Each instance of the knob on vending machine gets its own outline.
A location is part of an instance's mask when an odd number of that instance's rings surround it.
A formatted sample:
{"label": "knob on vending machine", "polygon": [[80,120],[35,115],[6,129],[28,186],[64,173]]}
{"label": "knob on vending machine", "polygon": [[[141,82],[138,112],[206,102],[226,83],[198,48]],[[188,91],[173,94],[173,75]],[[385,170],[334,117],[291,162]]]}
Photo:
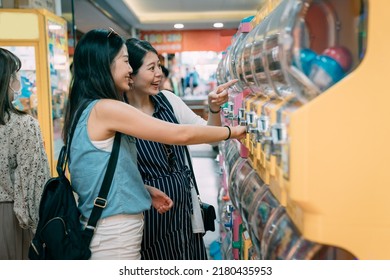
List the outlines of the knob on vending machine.
{"label": "knob on vending machine", "polygon": [[247,128],[247,132],[250,133],[256,130],[257,123],[256,121],[257,117],[255,113],[253,112],[250,112],[246,113],[246,120]]}
{"label": "knob on vending machine", "polygon": [[247,124],[245,116],[245,109],[243,108],[239,108],[238,111],[238,118],[237,118],[239,125],[246,126]]}
{"label": "knob on vending machine", "polygon": [[271,128],[271,132],[272,144],[271,153],[274,155],[280,156],[281,155],[281,151],[282,145],[286,143],[287,139],[287,129],[285,124],[283,123],[275,123]]}
{"label": "knob on vending machine", "polygon": [[259,119],[258,125],[259,135],[259,142],[264,145],[271,144],[273,139],[271,138],[273,137],[269,136],[270,132],[270,119],[269,117],[265,115],[261,115]]}
{"label": "knob on vending machine", "polygon": [[238,118],[238,116],[235,116],[234,113],[234,103],[231,101],[229,101],[226,108],[223,109],[224,117],[226,119],[230,120],[232,122]]}

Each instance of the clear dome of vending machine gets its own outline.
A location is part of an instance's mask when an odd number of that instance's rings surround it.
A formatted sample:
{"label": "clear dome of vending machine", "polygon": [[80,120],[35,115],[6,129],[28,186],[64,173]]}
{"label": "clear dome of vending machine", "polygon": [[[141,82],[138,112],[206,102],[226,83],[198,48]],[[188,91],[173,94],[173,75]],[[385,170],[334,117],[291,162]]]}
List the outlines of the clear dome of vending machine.
{"label": "clear dome of vending machine", "polygon": [[245,88],[245,84],[242,83],[239,79],[239,75],[237,71],[237,65],[241,63],[238,53],[240,49],[241,45],[248,33],[252,28],[252,22],[254,15],[249,17],[245,18],[241,21],[237,31],[235,41],[232,40],[231,53],[229,60],[229,70],[232,79],[238,79],[238,82],[232,86],[233,91],[238,93],[243,92]]}

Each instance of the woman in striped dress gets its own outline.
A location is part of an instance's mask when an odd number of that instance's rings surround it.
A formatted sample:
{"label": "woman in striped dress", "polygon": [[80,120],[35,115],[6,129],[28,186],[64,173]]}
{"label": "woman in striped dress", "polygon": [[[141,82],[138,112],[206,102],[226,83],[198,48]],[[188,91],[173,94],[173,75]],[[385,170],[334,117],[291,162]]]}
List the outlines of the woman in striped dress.
{"label": "woman in striped dress", "polygon": [[[158,188],[168,195],[174,202],[173,208],[163,215],[159,215],[153,208],[145,213],[144,235],[141,250],[142,259],[177,260],[181,259],[188,260],[205,260],[207,256],[202,233],[193,233],[191,221],[192,209],[190,172],[186,164],[184,146],[168,145],[155,142],[137,139],[138,167],[145,184]],[[209,94],[209,115],[207,121],[198,116],[178,97],[171,92],[167,91],[160,92],[160,83],[162,79],[162,72],[157,52],[148,42],[133,38],[126,41],[129,55],[129,62],[133,70],[132,76],[133,82],[131,89],[126,93],[127,102],[145,113],[162,120],[174,123],[208,125],[221,126],[221,121],[219,112],[221,105],[227,101],[228,97],[227,88],[237,81],[234,81],[221,85],[213,92]]]}

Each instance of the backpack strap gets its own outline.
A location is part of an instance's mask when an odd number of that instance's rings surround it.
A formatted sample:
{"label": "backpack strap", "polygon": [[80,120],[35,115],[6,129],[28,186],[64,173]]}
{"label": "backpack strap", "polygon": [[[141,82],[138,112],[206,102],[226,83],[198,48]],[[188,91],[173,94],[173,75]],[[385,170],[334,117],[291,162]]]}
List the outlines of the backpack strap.
{"label": "backpack strap", "polygon": [[90,100],[86,100],[88,101],[83,102],[78,109],[72,122],[71,128],[66,140],[67,144],[62,147],[60,154],[58,158],[56,169],[59,176],[65,176],[65,172],[69,157],[69,153],[73,136],[74,133],[78,122],[83,112],[90,103]]}
{"label": "backpack strap", "polygon": [[94,201],[94,206],[92,210],[91,215],[89,219],[86,227],[83,233],[84,233],[85,240],[89,246],[92,239],[94,232],[96,228],[96,225],[103,211],[107,204],[107,198],[114,174],[118,158],[119,151],[121,139],[121,132],[116,132],[112,151],[110,157],[108,165],[102,184],[101,188],[98,195]]}
{"label": "backpack strap", "polygon": [[[121,138],[121,132],[116,132],[112,151],[109,160],[108,166],[106,170],[104,178],[98,195],[94,201],[94,206],[91,213],[88,223],[84,231],[83,230],[84,240],[88,243],[85,243],[89,245],[92,239],[98,220],[99,220],[103,210],[107,204],[107,198],[114,174],[115,171],[119,153]],[[65,170],[68,162],[70,149],[73,136],[78,122],[83,112],[90,103],[90,100],[89,100],[82,103],[76,112],[67,141],[67,145],[63,147],[60,153],[59,159],[57,163],[57,171],[60,176],[65,176]]]}

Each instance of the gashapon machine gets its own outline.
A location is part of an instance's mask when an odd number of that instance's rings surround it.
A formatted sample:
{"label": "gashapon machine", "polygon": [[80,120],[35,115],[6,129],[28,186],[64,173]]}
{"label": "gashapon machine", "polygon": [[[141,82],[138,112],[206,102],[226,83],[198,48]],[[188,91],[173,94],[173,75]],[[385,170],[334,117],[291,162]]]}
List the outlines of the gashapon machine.
{"label": "gashapon machine", "polygon": [[37,118],[40,124],[46,151],[53,174],[55,170],[56,160],[63,144],[61,137],[64,115],[64,107],[68,95],[70,78],[67,33],[67,24],[65,20],[46,10],[40,9],[0,9],[0,46],[11,51],[21,59],[22,63],[21,75],[22,85],[22,94],[14,101],[14,105],[21,110],[25,111]]}
{"label": "gashapon machine", "polygon": [[241,174],[236,171],[241,169],[247,161],[244,158],[240,157],[240,145],[238,141],[224,141],[222,149],[226,156],[225,159],[226,159],[224,168],[227,175],[226,177],[227,181],[226,183],[227,189],[226,198],[222,207],[221,219],[222,223],[222,227],[221,237],[225,236],[229,237],[221,242],[224,244],[223,248],[229,248],[232,255],[224,258],[226,259],[240,259],[240,252],[241,244],[239,241],[240,237],[239,230],[241,223],[241,217],[237,211],[235,202],[234,201],[235,197],[232,197],[230,189],[236,180],[236,174]]}
{"label": "gashapon machine", "polygon": [[[242,254],[241,249],[243,246],[240,229],[242,224],[241,217],[237,211],[231,196],[230,187],[235,181],[235,174],[241,174],[236,170],[240,170],[246,161],[242,149],[245,148],[240,142],[234,140],[227,141],[220,145],[220,150],[224,155],[219,158],[224,158],[227,164],[223,165],[222,174],[225,174],[227,188],[225,191],[223,183],[220,192],[220,197],[225,199],[220,199],[224,205],[221,208],[221,217],[222,225],[221,236],[227,236],[227,241],[222,240],[223,248],[227,247],[224,243],[228,242],[234,259],[240,259]],[[232,43],[223,54],[222,60],[220,62],[217,71],[217,78],[218,84],[222,84],[233,79],[237,76],[235,67],[237,47],[243,40],[252,27],[251,23],[253,16],[252,17],[244,18],[239,25],[237,33],[233,36]],[[242,99],[242,93],[239,89],[239,83],[233,86],[233,91],[229,96],[229,101],[223,111],[223,124],[236,125],[238,121],[237,115],[238,109],[233,106],[237,101]]]}
{"label": "gashapon machine", "polygon": [[248,254],[244,254],[249,248],[251,244],[244,241],[249,238],[245,238],[244,231],[245,233],[246,229],[242,222],[242,217],[240,214],[241,210],[240,205],[238,198],[235,194],[236,190],[242,185],[242,183],[251,172],[253,172],[253,169],[248,160],[244,158],[239,157],[235,164],[233,166],[230,173],[229,180],[229,193],[232,204],[235,207],[232,213],[233,219],[233,236],[232,243],[234,255],[235,259],[243,259]]}
{"label": "gashapon machine", "polygon": [[233,225],[233,206],[230,200],[229,192],[228,191],[229,179],[228,177],[233,166],[239,157],[239,152],[237,142],[230,141],[226,141],[219,144],[219,157],[221,169],[222,176],[221,177],[221,186],[219,191],[218,202],[219,215],[220,227],[219,226],[220,232],[221,253],[224,259],[233,259],[233,254],[232,241],[233,235],[232,231]]}
{"label": "gashapon machine", "polygon": [[[250,16],[242,20],[239,26],[236,34],[233,38],[232,43],[226,57],[226,66],[229,70],[229,80],[234,79],[238,79],[237,67],[235,66],[241,62],[237,54],[240,46],[245,39],[247,35],[253,28],[252,23],[254,16]],[[235,125],[240,122],[240,114],[239,110],[240,106],[236,105],[241,103],[243,98],[249,93],[245,88],[240,79],[236,84],[232,86],[232,92],[229,96],[230,100],[230,104],[232,104],[233,112],[228,112],[233,115],[232,120],[233,120],[232,124]]]}
{"label": "gashapon machine", "polygon": [[[267,1],[277,4],[266,13],[261,9],[254,29],[246,35],[248,44],[243,44],[237,56],[246,58],[250,49],[251,72],[243,66],[240,78],[257,98],[248,98],[243,102],[244,118],[248,133],[245,143],[250,153],[248,160],[260,178],[256,192],[253,180],[242,181],[236,189],[241,217],[257,247],[260,259],[390,259],[390,249],[387,240],[390,233],[390,223],[387,218],[390,208],[387,199],[390,174],[386,169],[386,160],[390,160],[390,151],[386,142],[390,135],[390,130],[386,129],[390,114],[386,106],[390,98],[383,90],[390,56],[386,37],[379,31],[390,24],[390,20],[386,15],[390,2],[383,0],[315,0],[309,1],[286,0],[282,1]],[[249,215],[246,209],[251,209],[253,214]]]}

